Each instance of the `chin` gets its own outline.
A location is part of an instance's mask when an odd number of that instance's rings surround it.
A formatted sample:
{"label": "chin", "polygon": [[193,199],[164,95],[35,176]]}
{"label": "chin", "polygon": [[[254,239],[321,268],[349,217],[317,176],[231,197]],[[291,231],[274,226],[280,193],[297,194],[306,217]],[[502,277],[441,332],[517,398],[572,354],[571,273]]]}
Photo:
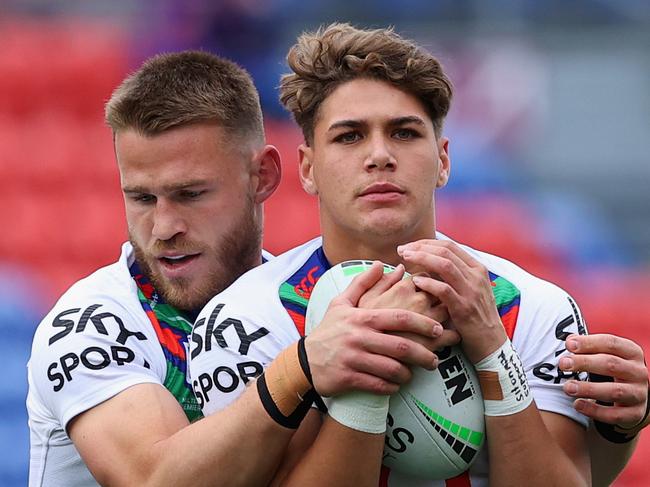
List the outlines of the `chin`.
{"label": "chin", "polygon": [[205,292],[205,290],[184,286],[180,288],[176,286],[166,286],[164,292],[164,297],[167,303],[177,309],[191,312],[198,311],[203,308],[212,297],[215,294],[211,292]]}
{"label": "chin", "polygon": [[394,237],[398,238],[403,235],[407,234],[411,232],[411,226],[406,223],[404,219],[390,218],[382,218],[381,220],[375,221],[368,225],[363,226],[364,232],[379,237]]}

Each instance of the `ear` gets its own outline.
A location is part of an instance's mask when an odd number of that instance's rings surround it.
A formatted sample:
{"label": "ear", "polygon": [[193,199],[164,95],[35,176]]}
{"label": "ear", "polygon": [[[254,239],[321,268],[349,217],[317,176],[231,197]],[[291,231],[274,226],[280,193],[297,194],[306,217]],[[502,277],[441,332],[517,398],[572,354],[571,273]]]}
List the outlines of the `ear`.
{"label": "ear", "polygon": [[450,172],[449,142],[448,138],[440,137],[437,142],[438,158],[439,161],[438,176],[436,183],[436,188],[440,188],[445,186],[449,180]]}
{"label": "ear", "polygon": [[313,148],[304,143],[298,147],[299,167],[299,175],[302,187],[309,195],[317,195],[318,193],[317,187],[313,173]]}
{"label": "ear", "polygon": [[252,162],[251,169],[251,174],[252,190],[254,197],[254,202],[260,204],[267,200],[276,191],[281,179],[281,159],[278,151],[273,145],[266,145],[260,152],[256,154]]}

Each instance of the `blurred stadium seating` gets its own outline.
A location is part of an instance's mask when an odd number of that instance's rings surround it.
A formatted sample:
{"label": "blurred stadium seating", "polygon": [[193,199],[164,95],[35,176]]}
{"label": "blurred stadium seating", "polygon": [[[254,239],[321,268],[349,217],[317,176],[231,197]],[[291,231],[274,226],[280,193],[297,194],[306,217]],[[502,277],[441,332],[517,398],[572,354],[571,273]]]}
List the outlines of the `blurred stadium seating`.
{"label": "blurred stadium seating", "polygon": [[[0,205],[6,227],[0,242],[0,254],[6,267],[0,267],[0,328],[10,340],[0,341],[0,356],[4,357],[6,379],[0,387],[0,450],[0,485],[26,485],[28,445],[24,399],[26,392],[25,365],[34,328],[40,316],[70,284],[98,267],[113,262],[126,235],[121,196],[109,130],[102,125],[103,102],[131,67],[128,37],[114,24],[85,18],[61,20],[6,19],[0,23],[0,74],[0,126],[2,158],[0,169]],[[577,297],[592,331],[608,331],[635,339],[649,351],[650,302],[647,298],[650,274],[594,251],[591,258],[578,258],[566,241],[557,238],[557,228],[574,231],[586,214],[578,211],[550,231],[546,206],[540,204],[540,193],[521,189],[522,176],[513,165],[497,180],[484,161],[454,173],[455,182],[439,197],[439,228],[453,238],[512,260],[540,276],[559,283]],[[302,137],[288,120],[268,120],[268,141],[278,147],[283,157],[283,183],[266,207],[265,247],[277,253],[318,234],[316,202],[301,190],[297,175],[296,148]],[[650,484],[644,461],[650,454],[650,438],[647,432],[629,467],[615,485],[622,487]],[[580,242],[587,246],[606,237],[598,230],[583,224]]]}

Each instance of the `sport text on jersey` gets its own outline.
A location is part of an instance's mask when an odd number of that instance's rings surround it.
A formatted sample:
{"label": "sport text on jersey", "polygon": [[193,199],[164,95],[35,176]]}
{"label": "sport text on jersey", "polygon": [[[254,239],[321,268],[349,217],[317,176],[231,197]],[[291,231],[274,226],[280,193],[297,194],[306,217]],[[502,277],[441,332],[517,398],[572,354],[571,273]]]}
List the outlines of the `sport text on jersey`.
{"label": "sport text on jersey", "polygon": [[[556,325],[555,332],[555,336],[559,341],[559,347],[555,354],[555,358],[566,352],[565,342],[568,337],[576,332],[581,335],[587,335],[587,330],[584,321],[579,312],[577,306],[570,296],[566,297],[572,309],[572,314],[563,319]],[[563,371],[557,367],[557,363],[544,362],[536,364],[533,370],[533,374],[540,379],[557,384],[570,379],[583,380],[587,380],[587,374],[576,371],[570,372]]]}
{"label": "sport text on jersey", "polygon": [[[97,303],[89,306],[79,315],[81,308],[68,309],[56,315],[52,323],[54,329],[62,329],[49,338],[48,345],[51,346],[71,334],[90,333],[102,335],[109,337],[115,334],[116,345],[89,346],[79,353],[75,351],[71,351],[62,355],[58,360],[50,364],[47,369],[47,377],[53,384],[53,390],[58,393],[66,383],[73,380],[73,371],[81,366],[91,370],[100,370],[106,368],[112,363],[122,366],[135,360],[136,356],[132,349],[126,346],[129,339],[148,340],[142,332],[129,330],[119,316],[109,312],[97,312],[103,306]],[[145,360],[143,366],[149,368],[149,364]]]}
{"label": "sport text on jersey", "polygon": [[[248,334],[241,320],[228,317],[215,326],[219,315],[225,305],[221,302],[213,310],[207,320],[203,317],[195,323],[191,338],[191,358],[195,359],[200,353],[211,351],[214,344],[223,349],[237,350],[240,355],[247,355],[252,343],[269,334],[267,328],[261,327]],[[263,369],[262,364],[256,361],[244,361],[236,363],[234,368],[223,365],[216,367],[211,374],[207,373],[200,374],[192,383],[193,390],[201,408],[210,400],[209,393],[214,388],[223,393],[230,393],[237,389],[240,381],[245,384],[262,373]]]}

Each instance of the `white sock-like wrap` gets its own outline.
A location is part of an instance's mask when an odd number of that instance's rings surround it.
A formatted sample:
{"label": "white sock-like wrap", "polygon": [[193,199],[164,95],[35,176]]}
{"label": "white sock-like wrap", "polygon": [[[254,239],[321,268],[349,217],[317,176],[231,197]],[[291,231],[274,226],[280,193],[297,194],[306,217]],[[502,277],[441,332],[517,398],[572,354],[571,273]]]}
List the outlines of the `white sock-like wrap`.
{"label": "white sock-like wrap", "polygon": [[364,392],[355,391],[329,398],[323,398],[328,408],[328,414],[335,420],[341,424],[355,430],[367,433],[376,434],[381,434],[385,433],[390,396],[386,395],[377,395]]}
{"label": "white sock-like wrap", "polygon": [[494,352],[474,365],[478,375],[484,402],[486,416],[502,416],[515,414],[527,408],[533,400],[522,363],[510,340],[506,339],[503,345]]}

